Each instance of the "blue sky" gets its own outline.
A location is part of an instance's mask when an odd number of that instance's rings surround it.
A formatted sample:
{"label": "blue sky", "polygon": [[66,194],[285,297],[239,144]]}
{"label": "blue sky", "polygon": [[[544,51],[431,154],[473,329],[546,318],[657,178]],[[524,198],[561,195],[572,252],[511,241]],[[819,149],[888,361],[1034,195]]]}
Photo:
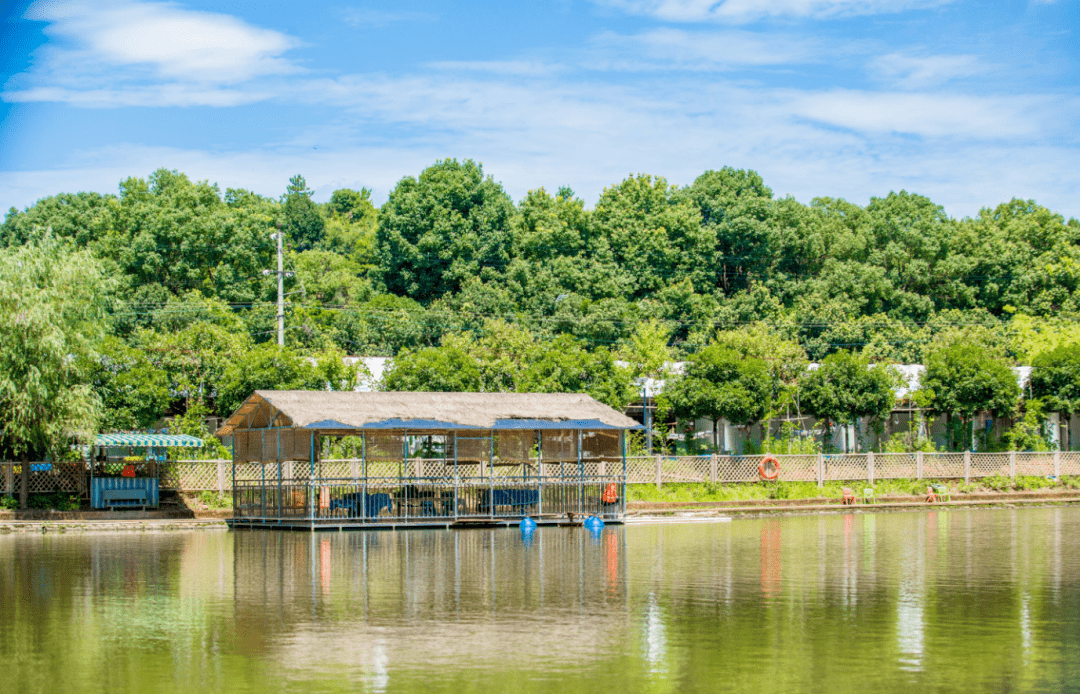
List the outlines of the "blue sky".
{"label": "blue sky", "polygon": [[335,188],[368,186],[382,202],[396,181],[443,157],[474,158],[518,200],[528,189],[569,185],[591,205],[603,189],[632,173],[651,173],[685,185],[706,169],[731,166],[758,170],[777,195],[843,197],[859,203],[900,188],[923,193],[959,217],[1015,197],[1032,198],[1067,216],[1080,216],[1080,1],[983,3],[960,0],[542,0],[497,2],[233,3],[229,2],[4,2],[0,47],[0,205],[22,207],[49,193],[82,190],[115,192],[120,179],[166,167],[227,186],[278,196],[293,173],[302,173],[322,200]]}

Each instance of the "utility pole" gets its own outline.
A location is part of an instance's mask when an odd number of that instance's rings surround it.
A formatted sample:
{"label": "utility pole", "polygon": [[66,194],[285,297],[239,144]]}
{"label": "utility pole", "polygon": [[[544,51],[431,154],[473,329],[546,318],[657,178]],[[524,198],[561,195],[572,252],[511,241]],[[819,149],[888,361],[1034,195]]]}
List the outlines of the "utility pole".
{"label": "utility pole", "polygon": [[283,236],[279,222],[276,235],[275,233],[277,244],[277,331],[278,345],[283,347],[285,343],[284,340],[284,287],[283,248]]}
{"label": "utility pole", "polygon": [[646,453],[651,456],[653,447],[652,442],[652,430],[648,405],[648,387],[647,380],[642,389],[643,419],[646,432]]}

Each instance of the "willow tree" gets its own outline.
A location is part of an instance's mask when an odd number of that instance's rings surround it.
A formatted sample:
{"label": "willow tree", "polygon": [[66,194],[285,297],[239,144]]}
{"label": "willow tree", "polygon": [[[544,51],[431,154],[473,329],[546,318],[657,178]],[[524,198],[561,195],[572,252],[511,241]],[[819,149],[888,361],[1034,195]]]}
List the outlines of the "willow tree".
{"label": "willow tree", "polygon": [[96,429],[102,406],[90,383],[86,366],[93,358],[95,344],[103,334],[104,296],[109,286],[97,262],[85,251],[70,252],[47,235],[42,241],[0,253],[0,443],[0,448],[22,461],[21,507],[27,508],[30,472],[28,463],[31,457],[49,455],[57,459],[73,439],[89,437]]}

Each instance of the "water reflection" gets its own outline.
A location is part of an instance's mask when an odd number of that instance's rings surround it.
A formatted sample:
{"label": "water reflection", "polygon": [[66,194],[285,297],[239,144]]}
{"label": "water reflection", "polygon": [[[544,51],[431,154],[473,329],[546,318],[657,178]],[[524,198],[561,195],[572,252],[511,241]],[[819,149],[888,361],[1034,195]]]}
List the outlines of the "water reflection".
{"label": "water reflection", "polygon": [[262,532],[0,537],[0,660],[24,691],[153,690],[280,691],[595,691],[597,682],[617,691],[860,691],[1062,689],[1080,677],[1079,508],[798,517],[710,524],[605,527],[596,535],[583,529],[428,531],[312,535]]}

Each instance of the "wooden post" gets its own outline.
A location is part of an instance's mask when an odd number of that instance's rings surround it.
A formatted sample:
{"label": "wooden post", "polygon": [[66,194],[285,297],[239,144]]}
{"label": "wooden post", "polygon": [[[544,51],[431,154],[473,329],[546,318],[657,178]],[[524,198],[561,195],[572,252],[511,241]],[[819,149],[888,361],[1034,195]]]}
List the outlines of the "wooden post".
{"label": "wooden post", "polygon": [[873,451],[869,451],[867,454],[868,478],[869,485],[873,487],[875,476],[875,455]]}
{"label": "wooden post", "polygon": [[28,507],[28,500],[30,481],[30,466],[27,454],[24,453],[21,461],[21,476],[20,499],[20,508],[25,511]]}
{"label": "wooden post", "polygon": [[965,485],[970,484],[970,474],[971,458],[971,454],[970,450],[964,450],[964,473]]}
{"label": "wooden post", "polygon": [[13,463],[4,464],[4,485],[5,493],[9,496],[13,496],[14,487],[13,468]]}
{"label": "wooden post", "polygon": [[824,479],[824,458],[823,454],[819,452],[817,455],[817,485],[819,488],[823,487]]}
{"label": "wooden post", "polygon": [[661,468],[661,456],[656,454],[655,459],[655,482],[657,490],[660,490],[662,485]]}
{"label": "wooden post", "polygon": [[1009,475],[1011,479],[1015,480],[1016,474],[1016,452],[1012,450],[1009,454]]}
{"label": "wooden post", "polygon": [[1060,478],[1060,467],[1061,455],[1059,450],[1053,452],[1053,461],[1054,469],[1053,474],[1055,478]]}
{"label": "wooden post", "polygon": [[717,454],[711,454],[710,457],[710,484],[717,484],[718,458]]}
{"label": "wooden post", "polygon": [[916,479],[923,479],[923,471],[924,455],[923,451],[917,451],[915,455],[916,457]]}
{"label": "wooden post", "polygon": [[226,488],[226,462],[222,460],[217,462],[217,471],[218,491],[219,495],[224,495]]}

